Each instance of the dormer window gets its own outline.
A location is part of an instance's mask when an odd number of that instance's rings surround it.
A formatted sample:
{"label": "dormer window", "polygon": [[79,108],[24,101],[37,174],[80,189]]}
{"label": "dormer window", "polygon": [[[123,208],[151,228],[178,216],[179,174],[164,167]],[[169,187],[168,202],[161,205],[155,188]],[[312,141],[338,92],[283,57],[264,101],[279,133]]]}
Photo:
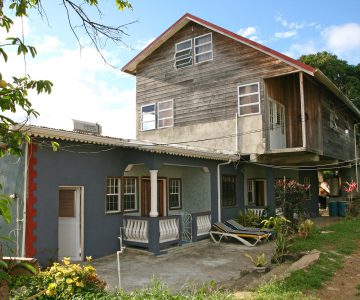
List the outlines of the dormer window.
{"label": "dormer window", "polygon": [[200,36],[194,38],[195,54],[195,63],[199,63],[211,60],[213,59],[212,42],[212,35],[211,33]]}
{"label": "dormer window", "polygon": [[156,106],[154,102],[153,104],[145,105],[144,104],[141,108],[141,118],[142,130],[144,131],[149,130],[156,129]]}
{"label": "dormer window", "polygon": [[176,51],[175,56],[175,66],[177,69],[185,67],[192,65],[192,59],[193,61],[192,54],[192,40],[190,39],[176,44],[175,47]]}

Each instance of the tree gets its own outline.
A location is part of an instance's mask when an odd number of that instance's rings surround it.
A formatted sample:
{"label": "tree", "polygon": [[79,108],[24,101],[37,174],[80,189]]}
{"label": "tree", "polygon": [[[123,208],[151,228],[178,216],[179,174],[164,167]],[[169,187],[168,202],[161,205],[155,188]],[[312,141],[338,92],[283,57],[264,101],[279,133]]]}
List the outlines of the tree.
{"label": "tree", "polygon": [[315,54],[303,55],[299,58],[299,60],[311,66],[319,69],[360,109],[360,64],[356,65],[350,65],[347,61],[339,59],[336,55],[323,51]]}
{"label": "tree", "polygon": [[[7,76],[0,71],[0,160],[5,154],[21,156],[24,143],[30,143],[30,137],[26,131],[25,126],[31,117],[36,117],[40,114],[33,108],[28,96],[28,90],[34,90],[38,93],[46,93],[50,94],[53,84],[47,80],[34,80],[27,73],[24,77]],[[67,0],[62,0],[62,4],[65,10],[65,16],[69,22],[70,29],[75,36],[81,49],[80,39],[78,37],[78,31],[82,29],[105,62],[107,62],[102,51],[104,45],[109,40],[117,44],[123,43],[122,38],[125,34],[124,27],[128,24],[117,26],[111,26],[100,23],[89,17],[85,9],[94,8],[100,17],[103,14],[98,6],[100,0],[84,0],[80,4],[75,1]],[[16,18],[27,18],[30,10],[36,10],[41,18],[47,18],[46,13],[43,8],[41,0],[0,0],[0,29],[4,30],[9,34],[11,28],[14,23],[12,19],[3,12],[4,3],[8,5],[8,10],[14,13]],[[0,38],[0,60],[8,62],[8,48],[15,47],[17,54],[26,57],[30,55],[34,58],[37,53],[36,48],[30,45],[25,44],[24,37],[13,37],[9,36]],[[0,193],[0,222],[11,223],[11,198],[7,195]],[[0,299],[8,299],[8,287],[0,266]],[[5,115],[7,113],[14,113],[18,111],[24,112],[25,116],[24,121],[20,123],[16,122],[11,118]],[[132,7],[128,0],[115,0],[115,5],[119,10],[132,9]],[[55,142],[51,142],[55,151],[59,145]],[[2,260],[1,242],[0,245],[0,264]],[[0,236],[0,241],[5,238]],[[0,182],[0,192],[2,187]],[[75,24],[78,20],[79,24]]]}

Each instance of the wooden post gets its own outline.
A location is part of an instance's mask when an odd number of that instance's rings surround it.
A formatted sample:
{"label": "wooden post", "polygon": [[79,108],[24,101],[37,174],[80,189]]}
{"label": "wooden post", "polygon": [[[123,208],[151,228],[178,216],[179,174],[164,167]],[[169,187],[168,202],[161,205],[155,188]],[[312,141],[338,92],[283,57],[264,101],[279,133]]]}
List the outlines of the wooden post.
{"label": "wooden post", "polygon": [[302,136],[302,147],[306,148],[307,145],[306,140],[306,122],[305,113],[304,94],[304,87],[303,76],[303,72],[299,72],[300,93],[300,97],[301,113],[301,118]]}

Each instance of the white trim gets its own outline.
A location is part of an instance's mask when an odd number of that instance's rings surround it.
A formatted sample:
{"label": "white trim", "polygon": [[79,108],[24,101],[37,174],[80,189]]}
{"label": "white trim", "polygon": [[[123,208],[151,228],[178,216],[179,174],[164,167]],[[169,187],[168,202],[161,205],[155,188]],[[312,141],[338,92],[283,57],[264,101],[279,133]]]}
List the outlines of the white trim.
{"label": "white trim", "polygon": [[[255,82],[251,83],[240,85],[237,86],[238,104],[238,116],[241,117],[251,115],[261,114],[261,107],[260,102],[261,104],[260,93],[260,82]],[[255,95],[257,94],[258,96],[258,101],[253,103],[244,104],[240,105],[240,97],[251,96],[251,95]],[[257,84],[258,90],[259,91],[255,92],[243,94],[240,95],[239,90],[242,87],[253,85],[254,85]],[[254,105],[258,105],[259,111],[255,113],[245,114],[240,114],[240,108],[250,106],[256,106]]]}
{"label": "white trim", "polygon": [[[157,127],[158,129],[163,128],[173,127],[174,125],[174,103],[173,99],[168,100],[162,101],[161,101],[157,103]],[[168,119],[172,119],[172,125],[166,126],[161,126],[160,128],[159,122],[160,124],[160,120],[166,120]],[[160,112],[168,111],[171,110],[172,112],[172,117],[170,117],[160,118],[159,113],[160,115]],[[171,108],[164,109],[160,110],[159,105],[163,103],[169,102],[171,101],[172,103]]]}
{"label": "white trim", "polygon": [[[168,181],[168,185],[169,203],[169,210],[180,210],[182,207],[182,179],[180,178],[169,178]],[[170,188],[171,188],[170,181],[173,180],[180,182],[178,183],[180,183],[178,187],[179,189],[178,193],[171,193]],[[178,206],[174,207],[170,207],[170,195],[178,195]]]}
{"label": "white trim", "polygon": [[[156,120],[156,106],[157,108],[156,102],[152,102],[154,103],[145,104],[141,105],[141,117],[140,121],[141,127],[141,131],[146,131],[153,130],[157,128],[156,125],[157,125]],[[143,107],[151,106],[152,104],[154,107],[154,114],[155,118],[154,123],[155,123],[155,127],[150,129],[144,129],[143,126],[144,122],[143,121],[143,110],[142,112]],[[144,123],[150,123],[154,121],[152,121],[147,121]],[[149,114],[151,113],[147,113],[145,114]]]}
{"label": "white trim", "polygon": [[[201,63],[213,60],[213,43],[212,32],[204,34],[203,35],[194,37],[193,49],[194,55],[194,64],[201,64]],[[211,49],[210,51],[206,51],[198,54],[196,54],[196,48],[199,47],[206,45],[207,45],[209,44],[211,45]],[[208,42],[203,43],[198,45],[196,45],[196,39],[198,39],[202,37],[206,36],[209,35],[211,36],[211,40]],[[200,62],[196,62],[196,58],[202,55],[207,54],[207,53],[211,53],[211,58]]]}
{"label": "white trim", "polygon": [[[105,214],[113,214],[120,213],[121,211],[121,190],[122,186],[121,181],[121,177],[113,176],[106,176],[105,181],[106,179],[105,194]],[[107,196],[113,196],[116,195],[118,196],[118,210],[107,210]],[[118,183],[118,192],[117,194],[107,193],[108,184],[107,181],[109,179],[116,179],[116,180]]]}
{"label": "white trim", "polygon": [[[246,205],[252,205],[256,206],[256,199],[254,199],[254,191],[255,193],[254,185],[255,187],[254,182],[256,181],[260,181],[264,182],[264,206],[267,206],[268,202],[267,195],[267,191],[266,184],[267,180],[266,179],[256,178],[247,178],[246,185],[246,198],[247,202]],[[252,183],[252,196],[254,201],[250,203],[248,198],[249,188],[248,184],[250,180]]]}
{"label": "white trim", "polygon": [[[123,205],[124,211],[124,213],[135,212],[137,212],[139,209],[139,185],[138,181],[139,181],[138,177],[130,176],[123,176],[123,193],[120,194],[123,196],[121,200]],[[125,195],[135,195],[135,208],[127,209],[126,210],[124,206],[125,200]],[[135,193],[125,193],[125,180],[134,180],[135,182]]]}

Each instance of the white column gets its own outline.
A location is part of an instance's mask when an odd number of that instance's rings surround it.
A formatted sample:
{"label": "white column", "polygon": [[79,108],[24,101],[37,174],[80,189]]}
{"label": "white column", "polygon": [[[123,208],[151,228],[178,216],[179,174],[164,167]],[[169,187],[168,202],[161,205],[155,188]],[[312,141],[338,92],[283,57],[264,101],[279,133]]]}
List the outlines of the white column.
{"label": "white column", "polygon": [[157,176],[158,170],[150,170],[151,191],[151,204],[150,217],[157,217],[158,215],[158,206],[157,208],[158,201],[157,180]]}

